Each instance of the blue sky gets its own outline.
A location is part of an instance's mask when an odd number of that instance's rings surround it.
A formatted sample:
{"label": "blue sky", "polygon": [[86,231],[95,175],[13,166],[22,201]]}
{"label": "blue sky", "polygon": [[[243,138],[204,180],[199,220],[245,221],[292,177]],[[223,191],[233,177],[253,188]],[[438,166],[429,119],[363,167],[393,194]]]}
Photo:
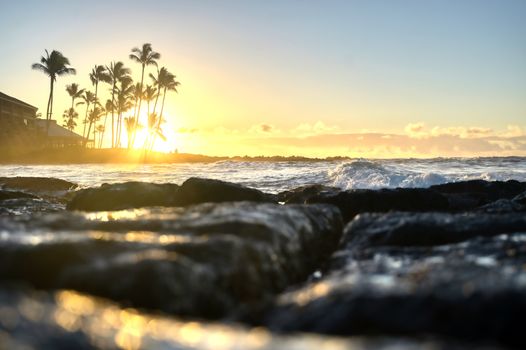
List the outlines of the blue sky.
{"label": "blue sky", "polygon": [[[74,80],[88,86],[87,74],[93,64],[103,64],[115,59],[122,60],[138,73],[138,69],[127,58],[130,48],[150,41],[163,55],[163,64],[171,68],[183,83],[180,95],[169,100],[168,110],[177,117],[177,124],[207,130],[219,127],[242,132],[257,124],[271,124],[276,130],[289,131],[304,123],[312,125],[320,121],[343,132],[375,131],[388,133],[402,132],[409,123],[422,123],[428,127],[477,127],[503,130],[510,126],[526,127],[526,0],[458,0],[284,1],[152,1],[22,1],[3,4],[0,14],[0,36],[4,50],[0,72],[0,90],[26,100],[45,110],[47,82],[40,73],[29,70],[30,64],[37,61],[45,48],[62,50],[79,72],[78,76],[62,79],[57,89]],[[67,96],[57,96],[58,111],[67,105]]]}

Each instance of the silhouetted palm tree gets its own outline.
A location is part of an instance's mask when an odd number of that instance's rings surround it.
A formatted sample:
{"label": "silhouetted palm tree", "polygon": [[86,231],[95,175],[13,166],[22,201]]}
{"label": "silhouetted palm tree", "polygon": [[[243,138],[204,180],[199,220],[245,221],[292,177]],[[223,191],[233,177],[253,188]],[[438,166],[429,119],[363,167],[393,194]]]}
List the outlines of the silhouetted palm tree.
{"label": "silhouetted palm tree", "polygon": [[[112,102],[115,107],[117,105],[115,95],[117,92],[117,83],[123,79],[129,78],[130,70],[127,68],[125,68],[123,63],[119,61],[120,62],[112,62],[109,67],[107,67],[108,72],[110,76],[112,88],[111,87],[112,98]],[[115,127],[114,114],[115,108],[111,108],[112,116],[112,128],[111,126],[112,136],[111,141],[112,149],[115,145],[115,134],[114,125]]]}
{"label": "silhouetted palm tree", "polygon": [[147,114],[149,117],[150,113],[150,102],[154,100],[156,97],[157,91],[153,86],[147,85],[144,90],[143,94],[143,98],[147,103]]}
{"label": "silhouetted palm tree", "polygon": [[120,80],[120,84],[117,88],[117,93],[116,106],[118,114],[117,126],[116,141],[116,147],[120,147],[121,136],[122,132],[122,124],[123,114],[129,110],[133,107],[133,92],[134,88],[133,85],[133,81],[130,77],[126,77]]}
{"label": "silhouetted palm tree", "polygon": [[63,116],[64,120],[63,125],[67,130],[73,131],[77,124],[75,120],[76,119],[78,118],[78,113],[73,109],[75,108],[69,108],[64,111]]}
{"label": "silhouetted palm tree", "polygon": [[[105,130],[105,126],[103,125],[99,125],[96,127],[96,131],[97,131],[99,135],[99,139],[97,143],[99,149],[102,148],[102,143]],[[106,117],[107,115],[107,110],[106,112]]]}
{"label": "silhouetted palm tree", "polygon": [[112,100],[108,99],[106,102],[104,107],[105,111],[105,115],[104,122],[101,135],[100,138],[99,148],[102,148],[102,144],[104,137],[105,129],[106,131],[107,118],[110,111],[111,111],[112,113],[115,108],[114,104],[113,104]]}
{"label": "silhouetted palm tree", "polygon": [[75,74],[76,72],[74,68],[68,67],[70,64],[69,59],[64,56],[61,52],[54,50],[50,53],[45,49],[46,57],[42,56],[39,63],[35,63],[32,65],[32,69],[39,70],[45,73],[50,79],[50,91],[47,105],[46,116],[47,123],[46,130],[46,137],[49,130],[49,122],[52,118],[53,102],[53,96],[54,84],[58,76],[70,74]]}
{"label": "silhouetted palm tree", "polygon": [[[104,114],[104,110],[101,108],[97,106],[96,105],[92,111],[91,110],[88,117],[89,125],[88,130],[86,135],[86,139],[89,140],[89,136],[91,129],[92,125],[96,123]],[[95,146],[95,135],[94,137],[94,148]]]}
{"label": "silhouetted palm tree", "polygon": [[[157,66],[157,60],[159,60],[161,56],[160,53],[154,52],[152,48],[150,43],[146,43],[142,45],[142,50],[136,47],[132,49],[132,52],[129,56],[130,59],[140,64],[142,69],[141,72],[140,91],[143,92],[143,87],[145,67],[151,65]],[[139,122],[142,98],[142,96],[139,96],[139,102],[136,115],[134,113],[135,123]],[[134,134],[135,137],[135,131]]]}
{"label": "silhouetted palm tree", "polygon": [[66,86],[66,90],[71,98],[72,98],[71,107],[73,110],[74,108],[74,103],[76,99],[81,97],[85,90],[86,89],[79,89],[79,85],[75,83],[73,83],[71,84]]}
{"label": "silhouetted palm tree", "polygon": [[[157,120],[157,126],[154,130],[160,130],[160,125],[163,120],[163,113],[166,95],[167,91],[175,91],[177,94],[177,87],[181,84],[176,80],[176,76],[168,71],[164,66],[158,72],[157,78],[150,73],[150,78],[154,81],[154,85],[156,85],[158,89],[158,93],[155,104],[154,109],[154,113],[156,113],[156,108],[158,99],[162,90],[163,97],[161,105],[161,110],[159,116]],[[158,133],[157,132],[153,134],[153,138],[149,148],[152,150]]]}
{"label": "silhouetted palm tree", "polygon": [[85,116],[83,122],[84,125],[83,130],[83,137],[86,137],[85,133],[86,129],[86,125],[88,122],[88,116],[89,108],[91,104],[96,104],[97,101],[95,97],[95,94],[91,92],[86,90],[82,96],[81,97],[82,101],[76,104],[79,105],[86,104]]}

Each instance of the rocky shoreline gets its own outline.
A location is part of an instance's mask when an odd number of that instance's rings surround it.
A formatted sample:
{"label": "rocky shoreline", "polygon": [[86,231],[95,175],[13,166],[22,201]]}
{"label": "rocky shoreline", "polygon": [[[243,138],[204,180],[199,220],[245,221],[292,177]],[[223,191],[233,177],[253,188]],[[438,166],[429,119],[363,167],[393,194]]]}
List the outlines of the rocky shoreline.
{"label": "rocky shoreline", "polygon": [[[230,337],[224,348],[268,349],[279,348],[324,349],[428,348],[526,348],[521,318],[526,311],[526,182],[474,180],[422,188],[341,191],[337,188],[313,185],[273,194],[218,180],[191,178],[180,185],[131,182],[82,189],[72,182],[49,178],[0,178],[0,343],[39,348],[127,348],[118,341],[128,341],[131,348],[157,347],[177,349],[216,349],[205,340],[220,329]],[[131,313],[143,322],[137,331],[123,330],[125,321],[110,323],[100,329],[93,325],[103,323],[105,310]],[[199,324],[195,343],[189,343],[175,330]],[[158,322],[175,332],[165,338],[158,336],[146,325]],[[79,306],[64,309],[64,295],[91,305],[88,311]]]}

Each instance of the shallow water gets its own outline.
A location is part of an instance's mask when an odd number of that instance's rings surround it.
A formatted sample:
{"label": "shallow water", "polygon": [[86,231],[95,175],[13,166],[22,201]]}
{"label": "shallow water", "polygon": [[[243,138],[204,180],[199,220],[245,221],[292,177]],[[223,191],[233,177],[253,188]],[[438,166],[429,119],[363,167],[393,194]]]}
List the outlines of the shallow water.
{"label": "shallow water", "polygon": [[344,189],[363,188],[426,187],[442,183],[472,179],[495,180],[515,180],[526,181],[526,157],[510,157],[502,158],[493,158],[450,158],[373,160],[359,159],[346,161],[298,162],[247,162],[223,161],[212,163],[146,164],[141,165],[119,164],[32,165],[0,165],[0,176],[42,176],[59,178],[78,183],[83,186],[89,186],[134,180],[161,183],[180,183],[193,176],[220,179],[237,183],[273,193],[307,184],[318,183]]}

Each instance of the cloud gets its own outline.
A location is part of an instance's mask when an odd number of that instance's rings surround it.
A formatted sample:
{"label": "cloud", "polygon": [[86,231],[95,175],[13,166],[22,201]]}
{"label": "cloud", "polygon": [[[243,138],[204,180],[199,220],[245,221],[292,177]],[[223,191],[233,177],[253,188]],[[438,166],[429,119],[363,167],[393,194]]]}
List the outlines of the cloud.
{"label": "cloud", "polygon": [[411,123],[407,125],[404,129],[405,133],[410,137],[415,138],[419,138],[426,137],[427,133],[423,130],[425,129],[425,124],[421,122],[416,122],[418,123]]}
{"label": "cloud", "polygon": [[321,121],[318,121],[312,124],[307,123],[303,123],[299,125],[291,131],[292,134],[308,136],[306,135],[314,135],[328,133],[335,132],[339,130],[339,126],[330,126]]}
{"label": "cloud", "polygon": [[263,124],[258,124],[253,126],[249,129],[249,133],[262,134],[270,134],[279,132],[279,131],[275,126],[270,124],[262,123]]}

